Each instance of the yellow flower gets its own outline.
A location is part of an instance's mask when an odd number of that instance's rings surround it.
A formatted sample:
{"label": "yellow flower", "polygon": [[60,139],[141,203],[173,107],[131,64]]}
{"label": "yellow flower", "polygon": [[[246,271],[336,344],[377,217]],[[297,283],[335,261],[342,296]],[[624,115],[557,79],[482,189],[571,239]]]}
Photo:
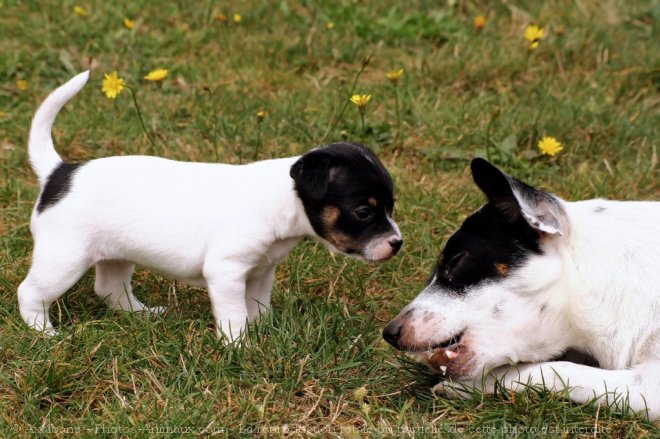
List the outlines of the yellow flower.
{"label": "yellow flower", "polygon": [[111,99],[115,99],[121,92],[125,88],[125,83],[123,79],[118,76],[116,71],[114,71],[109,74],[105,74],[104,79],[102,85],[102,91],[107,97]]}
{"label": "yellow flower", "polygon": [[228,19],[227,18],[224,13],[219,13],[215,15],[215,19],[219,21],[224,22]]}
{"label": "yellow flower", "polygon": [[81,17],[84,17],[88,15],[88,12],[84,7],[80,6],[74,6],[73,10],[75,14]]}
{"label": "yellow flower", "polygon": [[233,18],[234,23],[241,23],[242,19],[241,15],[239,14],[235,14],[234,13]]}
{"label": "yellow flower", "polygon": [[397,83],[398,79],[402,76],[404,72],[404,68],[402,68],[398,70],[393,70],[386,73],[386,77],[393,83]]}
{"label": "yellow flower", "polygon": [[366,403],[362,403],[360,407],[362,412],[366,415],[364,416],[369,416],[371,409],[370,405]]}
{"label": "yellow flower", "polygon": [[28,81],[20,79],[16,81],[16,85],[19,90],[22,91],[26,91],[29,87]]}
{"label": "yellow flower", "polygon": [[544,30],[536,25],[529,25],[526,29],[524,33],[524,37],[529,43],[529,49],[531,50],[536,49],[539,45],[540,40],[544,37]]}
{"label": "yellow flower", "polygon": [[366,107],[370,100],[371,99],[371,95],[362,95],[356,94],[356,95],[351,96],[350,101],[354,104],[361,110],[362,110]]}
{"label": "yellow flower", "polygon": [[368,392],[366,386],[362,386],[354,390],[353,395],[354,399],[359,402],[362,403]]}
{"label": "yellow flower", "polygon": [[263,110],[261,110],[256,113],[257,119],[260,122],[264,119],[267,113]]}
{"label": "yellow flower", "polygon": [[133,29],[135,25],[135,21],[128,18],[124,18],[123,23],[124,27],[125,27],[130,30],[132,30]]}
{"label": "yellow flower", "polygon": [[482,15],[479,15],[474,18],[473,24],[474,26],[477,30],[480,30],[485,27],[486,23],[486,17]]}
{"label": "yellow flower", "polygon": [[545,136],[539,141],[538,146],[542,153],[543,154],[551,156],[554,156],[563,150],[562,144],[553,137],[549,136]]}
{"label": "yellow flower", "polygon": [[169,70],[160,68],[152,70],[143,78],[152,81],[160,81],[164,79],[168,76]]}
{"label": "yellow flower", "polygon": [[334,29],[334,25],[335,26],[333,22],[332,21],[328,21],[330,22],[327,22],[326,27],[327,30],[331,30]]}

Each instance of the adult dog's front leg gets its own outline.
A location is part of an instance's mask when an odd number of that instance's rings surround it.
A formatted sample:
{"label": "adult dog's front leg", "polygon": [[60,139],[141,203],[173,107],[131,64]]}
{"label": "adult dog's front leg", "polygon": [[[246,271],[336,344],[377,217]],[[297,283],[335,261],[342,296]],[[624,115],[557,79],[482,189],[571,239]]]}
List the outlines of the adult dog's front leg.
{"label": "adult dog's front leg", "polygon": [[204,267],[204,275],[216,323],[216,333],[220,339],[225,335],[230,342],[237,340],[241,335],[247,325],[248,317],[246,302],[246,280],[245,271],[242,267],[220,261],[216,269]]}
{"label": "adult dog's front leg", "polygon": [[608,370],[561,361],[496,368],[483,378],[467,381],[444,381],[435,386],[432,390],[453,397],[469,397],[473,389],[485,393],[494,393],[498,385],[514,392],[521,392],[529,386],[541,386],[551,391],[565,392],[570,400],[579,403],[586,403],[594,400],[620,410],[626,405],[632,410],[652,419],[660,418],[660,412],[647,410],[647,406],[657,408],[660,391],[660,383],[654,376],[652,365],[640,365],[632,369],[618,370]]}

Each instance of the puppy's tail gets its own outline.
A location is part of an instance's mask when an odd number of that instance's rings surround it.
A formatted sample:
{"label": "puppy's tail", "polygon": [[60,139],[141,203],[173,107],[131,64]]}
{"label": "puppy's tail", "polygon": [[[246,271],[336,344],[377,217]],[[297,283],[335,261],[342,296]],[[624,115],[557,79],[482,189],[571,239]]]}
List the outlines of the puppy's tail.
{"label": "puppy's tail", "polygon": [[28,151],[31,164],[39,180],[41,186],[43,187],[49,176],[58,164],[62,162],[60,157],[55,150],[52,138],[51,131],[56,117],[64,105],[83,88],[89,77],[89,71],[86,71],[74,77],[51,93],[44,101],[38,109],[33,119],[29,136],[29,142]]}

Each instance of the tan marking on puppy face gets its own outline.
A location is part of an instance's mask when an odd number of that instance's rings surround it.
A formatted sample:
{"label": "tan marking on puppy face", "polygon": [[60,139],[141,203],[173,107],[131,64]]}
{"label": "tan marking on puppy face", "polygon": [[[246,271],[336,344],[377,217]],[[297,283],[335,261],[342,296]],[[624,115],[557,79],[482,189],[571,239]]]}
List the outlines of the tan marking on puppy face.
{"label": "tan marking on puppy face", "polygon": [[335,225],[340,215],[340,208],[333,206],[328,206],[323,209],[322,218],[323,222],[327,230],[332,229]]}
{"label": "tan marking on puppy face", "polygon": [[351,249],[356,252],[360,252],[361,253],[363,245],[360,243],[355,241],[349,236],[343,233],[339,232],[332,228],[328,228],[326,233],[327,233],[326,239],[335,247],[340,251],[345,252]]}
{"label": "tan marking on puppy face", "polygon": [[496,271],[502,276],[506,276],[508,273],[508,267],[507,265],[502,263],[497,263],[499,264],[495,264]]}
{"label": "tan marking on puppy face", "polygon": [[367,201],[370,206],[372,207],[376,207],[377,205],[377,200],[373,197],[369,197]]}

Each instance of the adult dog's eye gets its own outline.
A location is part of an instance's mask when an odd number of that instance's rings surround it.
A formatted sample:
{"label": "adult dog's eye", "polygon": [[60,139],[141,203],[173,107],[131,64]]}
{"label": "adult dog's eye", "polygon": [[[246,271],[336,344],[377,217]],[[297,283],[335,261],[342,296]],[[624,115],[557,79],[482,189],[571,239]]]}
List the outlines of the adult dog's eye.
{"label": "adult dog's eye", "polygon": [[465,260],[469,253],[466,250],[457,254],[452,257],[445,266],[444,271],[442,274],[444,278],[451,282],[454,280],[454,275],[456,274],[456,270],[460,267]]}
{"label": "adult dog's eye", "polygon": [[373,214],[373,212],[371,208],[367,206],[362,206],[354,211],[355,216],[360,220],[362,221],[366,221],[372,218]]}
{"label": "adult dog's eye", "polygon": [[447,269],[449,272],[453,271],[460,266],[462,262],[464,262],[465,258],[469,253],[466,251],[462,251],[451,258],[447,264]]}

